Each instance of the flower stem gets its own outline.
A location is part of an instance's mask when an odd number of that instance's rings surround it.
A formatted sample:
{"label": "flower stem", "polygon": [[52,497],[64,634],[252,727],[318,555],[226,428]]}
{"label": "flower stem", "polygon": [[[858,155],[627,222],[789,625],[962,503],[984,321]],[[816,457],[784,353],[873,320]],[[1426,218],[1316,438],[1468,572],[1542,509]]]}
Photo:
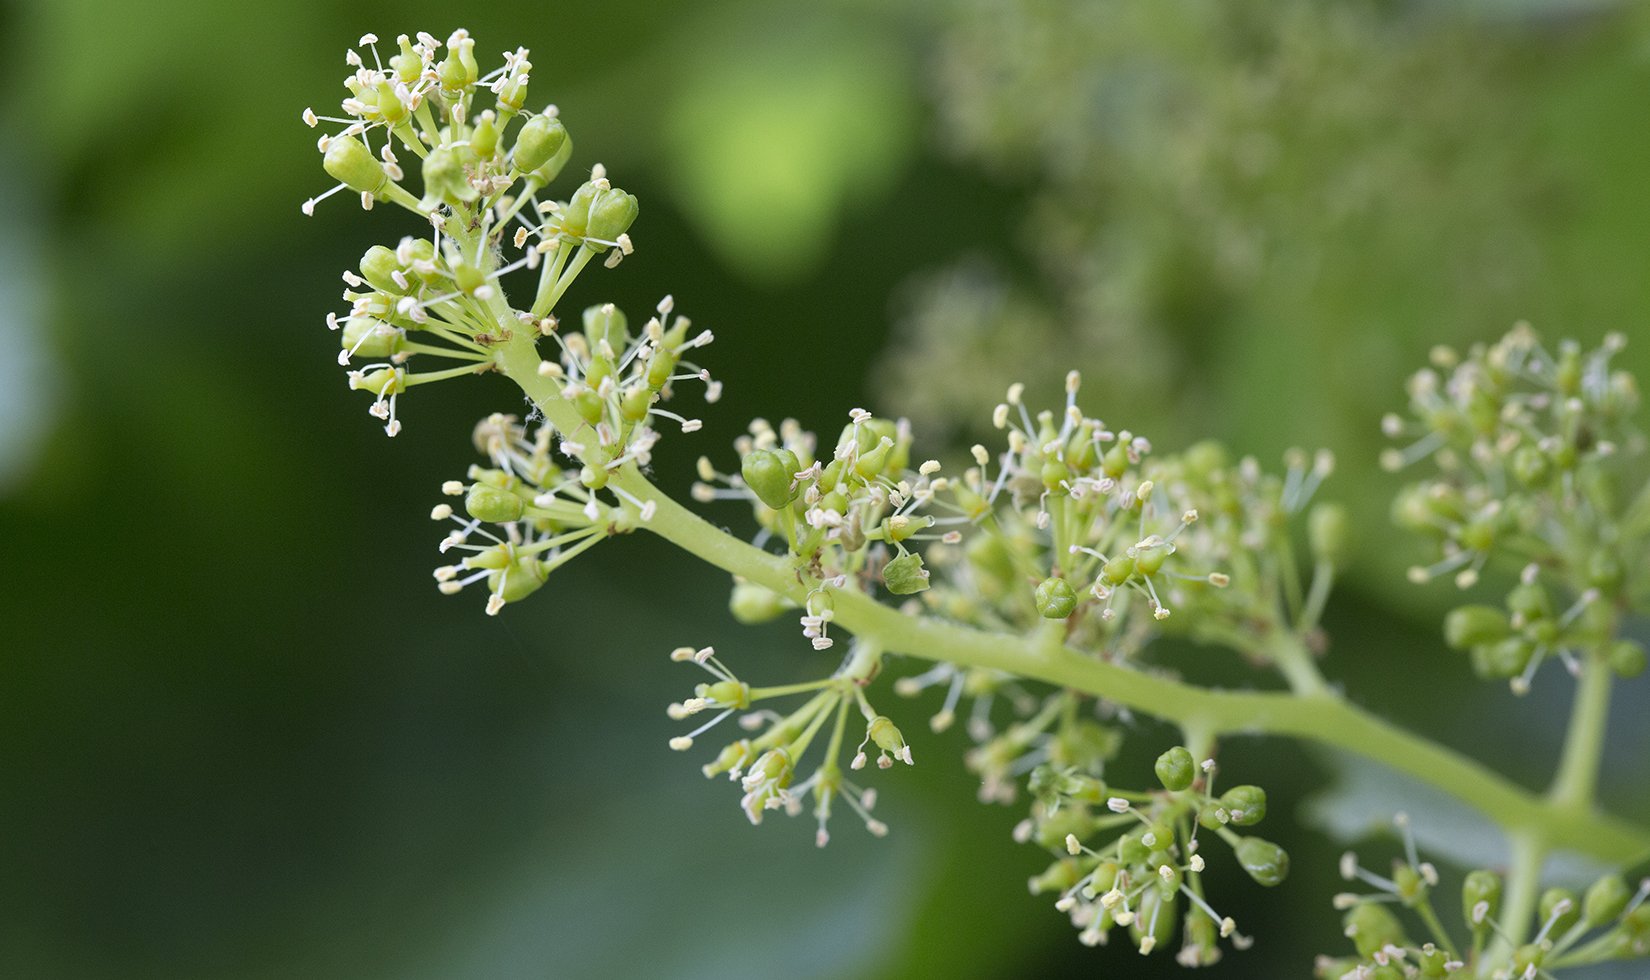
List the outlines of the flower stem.
{"label": "flower stem", "polygon": [[1585,659],[1577,685],[1570,721],[1560,765],[1548,795],[1556,806],[1576,810],[1590,808],[1594,799],[1608,715],[1612,675],[1609,665],[1591,657]]}
{"label": "flower stem", "polygon": [[[986,631],[928,616],[908,616],[861,593],[846,589],[835,591],[835,622],[884,651],[947,661],[963,666],[995,669],[1102,698],[1216,737],[1231,734],[1272,734],[1299,737],[1346,750],[1381,763],[1440,789],[1483,813],[1539,854],[1547,848],[1561,848],[1616,862],[1650,854],[1650,829],[1591,810],[1581,811],[1534,795],[1461,754],[1401,729],[1325,691],[1301,695],[1205,689],[1098,659],[1066,646],[1051,650],[1036,645],[1033,638]],[[711,525],[653,486],[633,465],[614,474],[613,485],[657,508],[652,520],[641,525],[707,562],[801,604],[815,584],[789,559],[765,552]],[[553,381],[537,374],[539,358],[530,336],[519,335],[500,346],[499,368],[518,384],[562,432],[576,433],[583,425]]]}

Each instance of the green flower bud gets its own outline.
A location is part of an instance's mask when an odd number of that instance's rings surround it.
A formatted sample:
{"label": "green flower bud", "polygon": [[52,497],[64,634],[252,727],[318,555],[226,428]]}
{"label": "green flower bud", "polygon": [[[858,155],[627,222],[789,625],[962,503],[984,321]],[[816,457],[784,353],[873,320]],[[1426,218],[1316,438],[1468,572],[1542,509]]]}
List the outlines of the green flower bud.
{"label": "green flower bud", "polygon": [[478,162],[491,162],[497,152],[500,136],[495,116],[490,110],[481,114],[472,130],[468,148],[472,158]]}
{"label": "green flower bud", "polygon": [[404,35],[398,39],[399,53],[388,58],[390,68],[395,74],[398,80],[410,86],[417,81],[422,73],[423,66],[422,59],[413,49],[410,39]]}
{"label": "green flower bud", "polygon": [[1514,953],[1510,969],[1509,976],[1535,976],[1545,957],[1546,951],[1543,946],[1532,943],[1520,947]]}
{"label": "green flower bud", "polygon": [[1508,679],[1520,675],[1528,664],[1534,649],[1526,639],[1514,636],[1496,643],[1473,647],[1470,652],[1473,669],[1481,677],[1488,679]]}
{"label": "green flower bud", "polygon": [[1451,961],[1451,957],[1446,951],[1428,943],[1422,948],[1418,961],[1418,966],[1422,977],[1431,978],[1447,978],[1451,972],[1447,966]]}
{"label": "green flower bud", "polygon": [[1646,667],[1647,657],[1645,647],[1634,640],[1622,639],[1611,644],[1607,650],[1607,661],[1612,671],[1624,678],[1631,678],[1643,673]]}
{"label": "green flower bud", "polygon": [[511,71],[499,89],[497,96],[497,102],[501,108],[511,113],[519,112],[525,103],[528,90],[531,63],[524,60],[517,63],[515,70]]}
{"label": "green flower bud", "polygon": [[353,191],[375,195],[388,183],[389,179],[384,167],[360,141],[353,136],[338,136],[329,140],[323,159],[323,167],[328,174]]}
{"label": "green flower bud", "polygon": [[1308,517],[1308,537],[1314,560],[1338,566],[1345,562],[1350,540],[1350,518],[1344,506],[1334,503],[1319,503],[1312,508]]}
{"label": "green flower bud", "polygon": [[[541,114],[526,121],[518,132],[513,151],[513,164],[519,172],[538,174],[540,169],[553,162],[558,156],[565,157],[564,150],[570,150],[571,144],[566,128],[557,117]],[[539,174],[540,179],[547,183],[556,176]]]}
{"label": "green flower bud", "polygon": [[422,162],[422,171],[426,200],[437,201],[456,206],[475,201],[480,197],[479,192],[470,182],[466,163],[457,147],[437,147],[429,152]]}
{"label": "green flower bud", "polygon": [[1447,614],[1444,624],[1444,636],[1448,645],[1456,650],[1500,641],[1510,635],[1511,630],[1507,615],[1495,607],[1480,605],[1467,605],[1452,610]]}
{"label": "green flower bud", "polygon": [[449,55],[437,68],[441,88],[444,92],[456,94],[461,90],[475,85],[479,75],[479,69],[474,54],[475,41],[462,31],[457,31],[448,40]]}
{"label": "green flower bud", "polygon": [[860,454],[854,462],[854,472],[867,480],[872,480],[889,469],[889,462],[895,445],[891,439],[880,440],[872,449]]}
{"label": "green flower bud", "polygon": [[765,450],[759,449],[746,454],[742,461],[741,474],[745,483],[763,504],[776,511],[788,507],[795,498],[797,490],[791,485],[800,468],[794,455],[787,450]]}
{"label": "green flower bud", "polygon": [[929,572],[924,568],[921,556],[913,551],[899,555],[887,563],[882,572],[885,585],[891,593],[898,595],[908,595],[921,592],[929,588]]}
{"label": "green flower bud", "polygon": [[589,238],[606,242],[615,242],[633,223],[639,212],[639,203],[636,197],[618,188],[611,188],[591,205],[587,234]]}
{"label": "green flower bud", "polygon": [[1075,886],[1082,876],[1076,861],[1070,858],[1063,858],[1051,863],[1042,873],[1029,879],[1028,886],[1031,894],[1036,895],[1065,892]]}
{"label": "green flower bud", "polygon": [[1122,835],[1117,842],[1119,858],[1124,866],[1131,866],[1144,863],[1150,854],[1151,848],[1142,842],[1139,833]]}
{"label": "green flower bud", "polygon": [[[1461,894],[1463,919],[1476,930],[1488,928],[1488,924],[1499,916],[1503,886],[1502,878],[1493,872],[1480,869],[1471,872],[1464,878]],[[1481,920],[1473,910],[1482,903],[1487,907]]]}
{"label": "green flower bud", "polygon": [[724,747],[714,761],[702,767],[703,774],[708,778],[735,769],[746,769],[757,756],[749,739],[741,739]]}
{"label": "green flower bud", "polygon": [[1510,590],[1506,601],[1508,610],[1515,616],[1526,622],[1550,617],[1553,613],[1551,598],[1545,589],[1538,584],[1521,584]]}
{"label": "green flower bud", "polygon": [[402,295],[407,291],[394,280],[393,274],[401,269],[394,250],[382,245],[374,245],[363,254],[359,267],[362,278],[375,289],[381,292],[393,295]]}
{"label": "green flower bud", "polygon": [[1235,849],[1236,856],[1243,869],[1259,884],[1270,887],[1280,884],[1287,876],[1289,868],[1288,854],[1278,845],[1257,837],[1246,837],[1241,839]]}
{"label": "green flower bud", "polygon": [[887,716],[878,715],[869,722],[867,731],[869,738],[881,749],[890,754],[904,758],[908,752],[907,745],[900,730]]}
{"label": "green flower bud", "polygon": [[751,582],[739,581],[734,585],[729,603],[730,611],[736,620],[742,624],[751,625],[772,621],[794,606],[791,602],[766,587]]}
{"label": "green flower bud", "polygon": [[1260,787],[1251,785],[1242,785],[1229,790],[1221,796],[1221,805],[1228,811],[1233,825],[1240,826],[1251,826],[1262,821],[1266,813],[1266,794]]}
{"label": "green flower bud", "polygon": [[623,352],[629,343],[628,322],[627,316],[612,303],[587,307],[583,312],[582,317],[584,332],[592,350],[599,350],[601,343],[605,341],[615,352]]}
{"label": "green flower bud", "polygon": [[584,183],[576,190],[561,213],[561,224],[565,233],[576,238],[581,238],[585,236],[588,225],[591,207],[598,195],[605,190],[605,181],[600,184],[593,180]]}
{"label": "green flower bud", "polygon": [[1538,914],[1541,921],[1546,923],[1562,905],[1565,910],[1557,914],[1555,924],[1550,931],[1550,935],[1562,935],[1580,920],[1582,913],[1581,905],[1574,892],[1569,889],[1558,887],[1553,887],[1545,890],[1541,895],[1538,907]]}
{"label": "green flower bud", "polygon": [[1173,829],[1167,824],[1160,822],[1154,822],[1143,830],[1141,834],[1141,842],[1152,850],[1147,859],[1154,865],[1163,862],[1151,860],[1151,854],[1168,851],[1175,841],[1175,834]]}
{"label": "green flower bud", "polygon": [[520,519],[525,509],[525,501],[513,492],[483,483],[476,483],[466,494],[465,508],[472,517],[490,523],[509,523]]}
{"label": "green flower bud", "polygon": [[1392,878],[1398,895],[1405,905],[1412,907],[1427,894],[1428,886],[1420,872],[1414,867],[1407,864],[1396,864]]}
{"label": "green flower bud", "polygon": [[1102,467],[1105,474],[1114,479],[1121,477],[1126,471],[1130,464],[1127,447],[1119,443],[1106,452],[1102,460]]}
{"label": "green flower bud", "polygon": [[1210,803],[1202,806],[1198,812],[1197,819],[1200,826],[1207,830],[1214,831],[1225,826],[1229,820],[1229,816],[1221,805],[1217,803]]}
{"label": "green flower bud", "polygon": [[655,397],[654,393],[642,382],[632,382],[623,389],[620,394],[619,409],[620,415],[625,421],[633,424],[642,422],[647,416]]}
{"label": "green flower bud", "polygon": [[750,707],[750,690],[748,684],[734,680],[724,680],[711,683],[698,684],[695,689],[696,696],[712,702],[719,706],[730,706],[741,710]]}
{"label": "green flower bud", "polygon": [[344,321],[340,334],[341,348],[355,356],[378,359],[390,357],[400,350],[405,339],[402,331],[380,321],[367,317],[351,317]]}
{"label": "green flower bud", "polygon": [[1166,789],[1176,792],[1183,791],[1189,788],[1195,780],[1198,768],[1189,751],[1184,746],[1176,746],[1161,754],[1155,762],[1154,769],[1158,779]]}
{"label": "green flower bud", "polygon": [[1343,927],[1361,957],[1370,958],[1388,945],[1401,946],[1409,945],[1407,937],[1402,926],[1395,916],[1384,905],[1368,902],[1363,902],[1353,907],[1343,918]]}
{"label": "green flower bud", "polygon": [[1061,620],[1070,616],[1077,604],[1077,596],[1071,585],[1062,578],[1051,577],[1042,581],[1035,587],[1034,602],[1039,615],[1046,619]]}
{"label": "green flower bud", "polygon": [[1170,943],[1178,920],[1178,894],[1173,892],[1165,896],[1159,889],[1147,889],[1141,896],[1140,903],[1129,926],[1131,937],[1143,954],[1149,953],[1157,947]]}
{"label": "green flower bud", "polygon": [[1168,558],[1171,550],[1167,547],[1154,547],[1143,549],[1138,551],[1135,557],[1135,568],[1140,575],[1148,577],[1158,573]]}
{"label": "green flower bud", "polygon": [[1589,928],[1602,928],[1622,914],[1632,896],[1632,892],[1626,882],[1618,875],[1608,875],[1597,880],[1586,892],[1583,904],[1583,916]]}
{"label": "green flower bud", "polygon": [[1124,584],[1135,573],[1135,561],[1124,554],[1106,561],[1102,568],[1100,577],[1108,585],[1114,587]]}

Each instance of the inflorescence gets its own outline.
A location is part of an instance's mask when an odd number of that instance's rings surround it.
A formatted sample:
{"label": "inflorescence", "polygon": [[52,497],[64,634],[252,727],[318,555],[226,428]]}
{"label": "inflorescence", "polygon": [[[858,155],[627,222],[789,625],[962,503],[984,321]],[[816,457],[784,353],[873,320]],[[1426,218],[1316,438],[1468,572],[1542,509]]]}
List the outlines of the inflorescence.
{"label": "inflorescence", "polygon": [[[1509,935],[1499,923],[1505,886],[1501,875],[1483,868],[1467,872],[1459,888],[1460,916],[1469,941],[1463,942],[1445,926],[1432,901],[1441,884],[1437,868],[1419,857],[1407,816],[1400,812],[1394,822],[1403,840],[1402,855],[1392,861],[1390,877],[1366,869],[1352,851],[1343,855],[1340,867],[1342,879],[1374,890],[1367,892],[1344,892],[1333,897],[1334,908],[1343,911],[1343,931],[1357,953],[1351,957],[1319,957],[1315,974],[1324,980],[1400,980],[1413,977],[1462,979],[1487,976],[1497,980],[1535,980],[1552,976],[1552,970],[1650,954],[1650,878],[1641,882],[1635,892],[1618,874],[1601,876],[1580,897],[1567,888],[1550,887],[1539,896],[1534,936],[1526,942]],[[1479,968],[1497,940],[1512,951],[1502,966],[1487,973]],[[1426,938],[1417,941],[1397,911],[1408,911]]]}
{"label": "inflorescence", "polygon": [[1646,552],[1645,499],[1626,498],[1633,478],[1641,482],[1646,438],[1631,423],[1640,398],[1632,375],[1611,368],[1611,360],[1626,344],[1622,334],[1610,334],[1599,348],[1588,352],[1570,340],[1551,353],[1527,325],[1519,325],[1495,344],[1475,346],[1463,355],[1447,347],[1433,350],[1432,364],[1408,382],[1412,419],[1390,414],[1382,423],[1386,435],[1409,443],[1384,454],[1382,463],[1395,471],[1430,460],[1436,474],[1405,487],[1394,502],[1397,523],[1434,543],[1439,558],[1410,569],[1410,579],[1421,584],[1448,574],[1463,591],[1478,586],[1482,573],[1495,558],[1520,570],[1502,605],[1468,604],[1453,611],[1444,627],[1450,646],[1469,652],[1473,668],[1481,677],[1508,680],[1514,692],[1525,694],[1542,664],[1556,660],[1578,675],[1585,659],[1596,659],[1621,676],[1634,676],[1645,668],[1644,646],[1618,635],[1622,611],[1632,603],[1644,577],[1628,574]]}
{"label": "inflorescence", "polygon": [[[1141,433],[1107,424],[1079,406],[1082,378],[1070,373],[1062,406],[1035,412],[1015,384],[991,415],[1000,443],[972,446],[958,467],[914,456],[911,426],[856,408],[832,443],[792,422],[752,422],[731,466],[700,458],[693,498],[748,506],[756,544],[795,587],[734,578],[729,609],[747,624],[794,615],[811,651],[847,650],[838,667],[813,681],[752,687],[711,648],[681,647],[670,656],[709,675],[667,714],[695,726],[668,743],[684,753],[730,718],[743,731],[702,768],[739,782],[745,816],[811,811],[824,847],[833,809],[845,806],[879,837],[874,791],[847,774],[914,763],[912,746],[871,700],[885,651],[835,623],[842,602],[884,601],[907,613],[1028,638],[1041,649],[1153,672],[1153,641],[1171,633],[1233,649],[1281,672],[1296,695],[1327,691],[1312,659],[1326,647],[1319,623],[1334,578],[1347,562],[1349,517],[1338,505],[1313,501],[1335,464],[1328,452],[1290,451],[1279,474],[1210,442],[1163,454]],[[304,112],[336,186],[303,204],[303,213],[344,190],[416,213],[428,232],[371,247],[345,276],[347,311],[328,315],[352,389],[367,391],[388,435],[401,431],[400,397],[421,384],[495,372],[508,373],[534,400],[528,415],[491,414],[473,429],[480,462],[447,484],[431,518],[448,526],[435,579],[442,594],[484,589],[488,615],[541,589],[551,573],[609,537],[688,518],[640,478],[664,426],[693,433],[701,423],[663,407],[681,384],[703,385],[707,402],[721,391],[696,354],[712,340],[662,299],[638,330],[614,304],[590,305],[568,326],[556,309],[594,257],[613,267],[630,253],[638,203],[596,166],[565,200],[542,197],[571,159],[572,142],[555,106],[527,107],[532,64],[523,48],[484,73],[463,30],[446,39],[400,36],[387,58],[369,33],[350,51],[340,116]],[[1503,556],[1521,570],[1501,605],[1467,604],[1447,617],[1445,636],[1480,672],[1526,691],[1543,661],[1630,675],[1644,669],[1645,648],[1620,635],[1625,612],[1647,605],[1650,490],[1631,495],[1645,440],[1630,424],[1638,399],[1632,378],[1609,367],[1620,337],[1589,353],[1570,343],[1550,353],[1525,326],[1462,355],[1442,348],[1409,386],[1413,419],[1387,418],[1386,433],[1408,441],[1384,459],[1394,469],[1430,461],[1437,471],[1398,496],[1396,520],[1436,542],[1436,560],[1411,572],[1418,582],[1448,574],[1469,589]],[[1125,710],[1087,693],[1042,689],[1007,672],[948,663],[941,649],[932,668],[894,681],[895,694],[945,693],[928,726],[939,734],[964,715],[982,801],[1030,803],[1013,836],[1057,856],[1032,882],[1095,945],[1122,929],[1142,955],[1179,941],[1178,962],[1201,967],[1252,941],[1209,901],[1205,877],[1234,864],[1261,886],[1278,886],[1289,872],[1283,848],[1246,831],[1266,816],[1266,793],[1248,784],[1217,791],[1213,739],[1195,731],[1156,760],[1157,787],[1131,791],[1108,784],[1104,769],[1120,747]],[[1406,827],[1406,852],[1388,879],[1347,860],[1344,871],[1378,893],[1338,896],[1357,957],[1319,962],[1320,976],[1356,978],[1476,976],[1497,935],[1501,878],[1475,870],[1462,889],[1470,943],[1454,943],[1428,901],[1439,874],[1417,857]],[[1633,892],[1611,875],[1578,897],[1554,888],[1541,897],[1539,930],[1529,943],[1508,935],[1495,977],[1528,980],[1563,966],[1647,953],[1650,883]],[[1390,907],[1410,909],[1428,931],[1416,945]],[[531,282],[532,298],[513,306],[505,283]],[[402,159],[420,170],[420,192],[411,191]],[[1214,838],[1230,851],[1206,860],[1202,845]]]}

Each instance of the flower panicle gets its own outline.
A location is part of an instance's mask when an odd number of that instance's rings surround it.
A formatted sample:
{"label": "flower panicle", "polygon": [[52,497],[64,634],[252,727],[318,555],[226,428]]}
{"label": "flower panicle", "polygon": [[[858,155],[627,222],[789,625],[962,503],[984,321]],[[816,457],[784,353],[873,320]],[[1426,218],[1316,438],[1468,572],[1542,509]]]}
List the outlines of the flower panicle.
{"label": "flower panicle", "polygon": [[[1408,817],[1400,812],[1394,819],[1402,845],[1388,876],[1366,868],[1354,852],[1346,852],[1339,863],[1342,879],[1371,890],[1338,893],[1332,903],[1343,915],[1343,932],[1356,950],[1352,956],[1319,956],[1314,974],[1325,980],[1368,980],[1395,975],[1457,979],[1490,976],[1498,980],[1537,980],[1561,969],[1650,954],[1650,879],[1641,882],[1636,892],[1616,873],[1599,877],[1581,896],[1564,887],[1550,887],[1541,893],[1535,911],[1534,931],[1524,932],[1522,923],[1507,922],[1503,915],[1503,879],[1485,868],[1471,871],[1462,880],[1459,897],[1462,933],[1449,930],[1433,904],[1441,881],[1435,866],[1420,858]],[[1425,940],[1412,939],[1412,923],[1424,929]]]}
{"label": "flower panicle", "polygon": [[[816,681],[767,687],[751,687],[723,663],[713,648],[681,647],[671,653],[672,661],[697,665],[711,678],[695,686],[692,697],[671,704],[666,711],[671,720],[699,722],[689,733],[670,738],[669,745],[675,751],[690,751],[703,735],[738,715],[738,725],[750,734],[726,745],[701,769],[707,778],[725,774],[742,789],[741,808],[752,824],[760,824],[767,811],[780,810],[793,817],[805,812],[805,798],[812,797],[818,847],[829,843],[829,822],[836,804],[846,805],[874,836],[886,836],[889,827],[872,815],[877,793],[848,777],[842,765],[850,719],[858,714],[865,726],[865,735],[847,767],[851,772],[865,768],[868,745],[879,751],[878,768],[888,768],[896,761],[913,764],[912,750],[893,721],[874,710],[864,690],[880,668],[880,654],[868,644],[856,643],[839,671]],[[808,776],[799,779],[797,770],[807,764],[810,749],[822,735],[827,744],[822,757]],[[806,696],[802,704],[786,713],[765,706],[769,703]]]}

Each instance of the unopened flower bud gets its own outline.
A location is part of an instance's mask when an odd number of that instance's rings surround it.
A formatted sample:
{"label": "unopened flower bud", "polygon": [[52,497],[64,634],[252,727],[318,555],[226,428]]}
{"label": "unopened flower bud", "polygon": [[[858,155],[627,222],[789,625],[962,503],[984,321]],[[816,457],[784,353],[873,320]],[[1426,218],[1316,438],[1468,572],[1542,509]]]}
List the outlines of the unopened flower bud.
{"label": "unopened flower bud", "polygon": [[1583,904],[1583,918],[1589,928],[1602,928],[1617,918],[1626,908],[1632,893],[1625,881],[1618,875],[1608,875],[1597,880],[1586,892]]}
{"label": "unopened flower bud", "polygon": [[1260,822],[1266,814],[1266,794],[1260,787],[1252,785],[1242,785],[1228,790],[1220,799],[1221,806],[1227,810],[1232,824],[1238,826],[1250,826]]}
{"label": "unopened flower bud", "polygon": [[381,162],[354,136],[342,135],[331,139],[328,143],[323,160],[323,167],[328,174],[352,190],[375,196],[388,182],[388,176]]}
{"label": "unopened flower bud", "polygon": [[558,175],[562,165],[570,155],[571,141],[564,125],[558,118],[542,113],[526,121],[518,133],[514,144],[513,163],[517,170],[534,175],[541,183],[548,183]]}
{"label": "unopened flower bud", "polygon": [[1454,649],[1464,649],[1501,640],[1510,635],[1510,626],[1507,616],[1499,609],[1484,605],[1469,605],[1455,608],[1445,617],[1444,634],[1447,644]]}
{"label": "unopened flower bud", "polygon": [[592,350],[599,351],[604,341],[616,352],[624,351],[629,341],[628,320],[625,314],[612,303],[608,303],[587,307],[583,312],[582,319],[584,332]]}
{"label": "unopened flower bud", "polygon": [[1160,755],[1155,763],[1154,770],[1162,785],[1170,791],[1179,792],[1188,789],[1195,780],[1197,772],[1195,763],[1189,751],[1184,746],[1175,746]]}
{"label": "unopened flower bud", "polygon": [[766,587],[749,582],[738,582],[734,585],[729,602],[729,608],[736,621],[749,625],[773,621],[793,604]]}
{"label": "unopened flower bud", "polygon": [[884,583],[890,592],[897,595],[907,595],[921,592],[929,588],[929,572],[923,565],[921,556],[914,552],[907,552],[889,561],[883,568]]}
{"label": "unopened flower bud", "polygon": [[1538,906],[1538,916],[1543,923],[1551,919],[1555,922],[1549,932],[1553,935],[1562,935],[1580,920],[1582,913],[1581,904],[1572,890],[1560,887],[1552,887],[1545,890],[1541,895]]}
{"label": "unopened flower bud", "polygon": [[1630,639],[1620,639],[1609,646],[1607,650],[1607,661],[1612,671],[1624,678],[1631,678],[1643,673],[1646,667],[1647,655],[1644,645]]}
{"label": "unopened flower bud", "polygon": [[[1502,878],[1493,872],[1480,869],[1470,872],[1464,879],[1461,892],[1463,917],[1475,930],[1488,927],[1488,923],[1499,916],[1503,886]],[[1476,917],[1474,912],[1482,903],[1485,914],[1482,921]]]}
{"label": "unopened flower bud", "polygon": [[1063,620],[1070,616],[1077,606],[1077,595],[1072,587],[1065,579],[1058,577],[1046,578],[1035,587],[1034,602],[1039,615],[1046,619]]}
{"label": "unopened flower bud", "polygon": [[763,504],[774,510],[780,510],[789,506],[795,498],[796,491],[793,487],[793,482],[800,468],[799,462],[793,453],[786,449],[772,450],[758,449],[746,454],[741,462],[741,476],[746,484]]}
{"label": "unopened flower bud", "polygon": [[1352,941],[1359,955],[1367,959],[1389,946],[1403,946],[1408,945],[1404,930],[1400,922],[1383,904],[1364,902],[1353,907],[1343,919],[1344,931]]}
{"label": "unopened flower bud", "polygon": [[1273,843],[1257,837],[1246,837],[1241,839],[1234,850],[1239,863],[1252,879],[1264,886],[1275,886],[1283,882],[1287,876],[1289,868],[1289,859],[1284,849]]}
{"label": "unopened flower bud", "polygon": [[509,523],[520,519],[525,509],[525,502],[518,494],[484,483],[476,483],[468,492],[465,502],[466,509],[473,518],[490,523]]}

